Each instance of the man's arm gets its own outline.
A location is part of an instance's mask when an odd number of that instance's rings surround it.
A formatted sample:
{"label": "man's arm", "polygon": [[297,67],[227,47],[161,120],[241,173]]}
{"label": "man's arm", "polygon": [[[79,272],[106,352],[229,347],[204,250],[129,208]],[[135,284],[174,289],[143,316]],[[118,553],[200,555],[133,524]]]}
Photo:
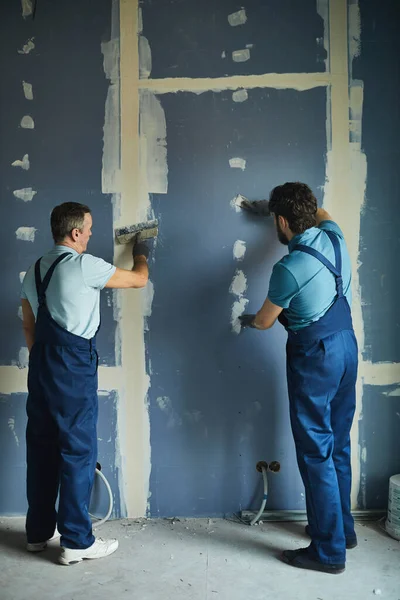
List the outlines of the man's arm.
{"label": "man's arm", "polygon": [[262,330],[266,330],[272,327],[279,316],[283,309],[283,308],[274,304],[267,298],[261,308],[257,313],[255,317],[254,324],[255,328]]}
{"label": "man's arm", "polygon": [[35,318],[30,304],[27,299],[21,299],[22,310],[23,320],[23,329],[28,349],[29,353],[30,352],[35,340]]}
{"label": "man's arm", "polygon": [[280,313],[282,312],[283,308],[273,304],[267,297],[262,307],[257,313],[256,315],[252,314],[245,314],[239,317],[241,324],[242,328],[249,327],[255,328],[261,330],[265,330],[271,328],[274,324]]}
{"label": "man's arm", "polygon": [[134,265],[131,271],[123,269],[117,267],[115,272],[104,287],[108,288],[124,289],[135,288],[137,289],[145,287],[148,281],[148,276],[149,274],[146,256],[142,255],[134,257]]}
{"label": "man's arm", "polygon": [[327,211],[322,208],[318,208],[317,210],[316,217],[316,221],[318,227],[322,221],[331,221],[333,220],[331,216]]}

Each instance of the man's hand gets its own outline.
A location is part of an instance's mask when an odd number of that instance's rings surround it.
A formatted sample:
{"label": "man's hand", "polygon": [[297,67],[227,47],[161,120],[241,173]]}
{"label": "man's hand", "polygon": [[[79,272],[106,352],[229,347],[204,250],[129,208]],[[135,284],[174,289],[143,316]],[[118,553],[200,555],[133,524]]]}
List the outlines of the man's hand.
{"label": "man's hand", "polygon": [[243,199],[240,205],[242,209],[253,214],[266,217],[270,216],[269,206],[269,202],[266,200],[259,200],[251,201],[247,199]]}
{"label": "man's hand", "polygon": [[147,240],[148,241],[136,241],[135,239],[132,250],[132,255],[134,259],[139,256],[143,256],[147,259],[148,259],[151,249],[152,243]]}
{"label": "man's hand", "polygon": [[239,319],[241,324],[241,328],[243,329],[247,327],[256,328],[254,321],[256,315],[254,314],[244,314],[240,316],[239,315]]}

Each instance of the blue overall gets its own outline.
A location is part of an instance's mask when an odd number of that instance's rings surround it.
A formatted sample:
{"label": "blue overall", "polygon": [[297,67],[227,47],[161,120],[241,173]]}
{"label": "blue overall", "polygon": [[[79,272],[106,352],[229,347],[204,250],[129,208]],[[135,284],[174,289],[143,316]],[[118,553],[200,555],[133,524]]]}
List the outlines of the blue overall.
{"label": "blue overall", "polygon": [[[64,253],[57,258],[41,281],[39,258],[35,266],[35,278],[39,304],[35,329],[35,341],[30,354],[29,365],[27,411],[28,419],[26,436],[27,446],[27,487],[28,509],[26,524],[27,540],[31,543],[42,542],[52,537],[57,523],[61,538],[61,545],[70,548],[87,548],[94,543],[91,521],[88,510],[95,473],[97,453],[97,435],[96,430],[98,410],[97,383],[98,360],[94,338],[89,340],[71,333],[60,326],[51,316],[46,305],[46,290],[56,267],[69,253]],[[58,512],[55,506],[59,494]]]}
{"label": "blue overall", "polygon": [[[287,356],[287,377],[290,407],[290,415],[299,468],[305,488],[307,513],[312,541],[309,551],[321,563],[338,564],[344,563],[346,558],[345,539],[355,537],[350,501],[351,485],[350,434],[355,408],[355,390],[358,362],[357,344],[353,329],[350,307],[344,294],[341,273],[341,254],[339,240],[333,232],[325,231],[334,246],[336,267],[320,253],[309,246],[297,245],[293,249],[307,253],[322,263],[335,276],[337,295],[333,304],[323,317],[309,326],[294,332],[288,329]],[[287,329],[287,320],[283,312],[279,320]]]}

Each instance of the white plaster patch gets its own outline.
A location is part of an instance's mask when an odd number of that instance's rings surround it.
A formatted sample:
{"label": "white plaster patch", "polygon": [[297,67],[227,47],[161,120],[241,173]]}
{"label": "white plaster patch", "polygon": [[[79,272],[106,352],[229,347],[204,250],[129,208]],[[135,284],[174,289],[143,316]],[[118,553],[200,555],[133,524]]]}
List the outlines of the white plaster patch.
{"label": "white plaster patch", "polygon": [[33,227],[24,227],[24,226],[18,228],[15,233],[16,233],[16,238],[19,240],[23,241],[34,242],[37,229]]}
{"label": "white plaster patch", "polygon": [[25,115],[21,120],[20,126],[25,129],[34,129],[35,125],[34,126],[34,121],[32,117],[28,115]]}
{"label": "white plaster patch", "polygon": [[230,293],[231,293],[241,298],[245,292],[247,288],[247,281],[246,277],[242,271],[237,269],[236,271],[230,287]]}
{"label": "white plaster patch", "polygon": [[150,45],[147,38],[141,35],[139,38],[139,73],[141,79],[148,79],[150,76],[152,68],[152,58]]}
{"label": "white plaster patch", "polygon": [[229,160],[229,164],[231,168],[241,169],[244,171],[246,167],[246,160],[242,158],[238,157],[234,157]]}
{"label": "white plaster patch", "polygon": [[167,160],[166,127],[165,113],[158,98],[153,93],[146,90],[141,92],[140,97],[140,132],[141,154],[141,162],[145,154],[145,171],[147,179],[146,189],[148,193],[167,193],[168,189],[168,173]]}
{"label": "white plaster patch", "polygon": [[17,446],[19,446],[19,439],[15,431],[15,419],[14,417],[10,417],[8,420],[8,426],[12,433],[15,440]]}
{"label": "white plaster patch", "polygon": [[23,319],[22,306],[19,306],[18,309],[18,316],[22,321]]}
{"label": "white plaster patch", "polygon": [[247,282],[246,278],[244,274],[241,270],[236,270],[235,274],[230,287],[230,293],[236,296],[238,299],[233,303],[231,313],[231,325],[233,333],[239,334],[241,330],[241,324],[239,320],[239,316],[243,314],[248,303],[248,300],[245,298],[243,296],[247,288]]}
{"label": "white plaster patch", "polygon": [[13,190],[13,195],[17,198],[23,200],[24,202],[28,202],[32,200],[33,198],[37,193],[38,192],[34,190],[30,187],[28,188],[24,188],[17,190]]}
{"label": "white plaster patch", "polygon": [[25,99],[29,100],[33,100],[33,89],[32,84],[31,84],[24,81],[22,83],[23,87],[23,91],[24,93]]}
{"label": "white plaster patch", "polygon": [[26,272],[20,272],[19,274],[19,278],[21,285],[23,281],[26,274]]}
{"label": "white plaster patch", "polygon": [[22,12],[22,14],[23,18],[27,18],[27,17],[32,15],[33,13],[33,5],[32,0],[21,0]]}
{"label": "white plaster patch", "polygon": [[29,54],[35,47],[35,45],[33,41],[35,38],[33,37],[27,40],[27,41],[22,48],[23,49],[18,50],[18,53],[21,54]]}
{"label": "white plaster patch", "polygon": [[29,170],[30,166],[29,155],[27,154],[25,154],[22,159],[23,160],[16,160],[12,163],[11,163],[13,167],[19,167],[23,169],[24,170]]}
{"label": "white plaster patch", "polygon": [[229,15],[228,16],[228,20],[229,24],[233,27],[245,24],[247,20],[247,17],[245,9],[242,9]]}
{"label": "white plaster patch", "polygon": [[237,240],[234,244],[233,251],[233,255],[236,260],[240,261],[244,258],[246,250],[246,243],[242,240]]}
{"label": "white plaster patch", "polygon": [[237,213],[241,212],[241,205],[242,201],[246,198],[240,194],[239,194],[235,196],[230,202],[231,207],[234,208]]}
{"label": "white plaster patch", "polygon": [[142,9],[140,6],[138,9],[138,32],[140,35],[143,31],[143,18]]}
{"label": "white plaster patch", "polygon": [[366,463],[367,459],[367,448],[365,447],[363,447],[361,453],[361,461],[364,463]]}
{"label": "white plaster patch", "polygon": [[246,101],[248,98],[248,93],[246,89],[241,89],[234,92],[233,91],[232,97],[233,101],[237,103],[240,103]]}
{"label": "white plaster patch", "polygon": [[223,51],[221,54],[221,58],[224,59],[226,58],[226,51]]}
{"label": "white plaster patch", "polygon": [[361,45],[361,21],[359,4],[359,0],[349,0],[348,7],[349,33],[349,53],[352,60],[360,55]]}
{"label": "white plaster patch", "polygon": [[120,146],[121,142],[120,121],[120,72],[119,68],[120,56],[120,43],[118,37],[107,42],[101,44],[101,49],[103,56],[103,66],[106,77],[110,82],[107,93],[105,108],[105,119],[103,131],[102,188],[103,193],[119,194],[121,190],[121,151]]}
{"label": "white plaster patch", "polygon": [[248,61],[250,58],[250,49],[246,48],[246,49],[237,50],[232,52],[232,58],[234,62],[240,63]]}
{"label": "white plaster patch", "polygon": [[147,319],[151,316],[152,312],[152,306],[154,295],[154,285],[149,279],[147,285],[141,290],[142,298],[142,307],[144,319],[145,319],[144,324],[144,330],[147,331],[149,330]]}
{"label": "white plaster patch", "polygon": [[28,367],[29,363],[29,352],[27,347],[21,347],[19,351],[18,360],[18,365],[20,369],[23,369]]}
{"label": "white plaster patch", "polygon": [[350,96],[350,141],[361,145],[362,139],[362,124],[363,102],[364,93],[363,82],[359,80],[352,80],[349,88]]}

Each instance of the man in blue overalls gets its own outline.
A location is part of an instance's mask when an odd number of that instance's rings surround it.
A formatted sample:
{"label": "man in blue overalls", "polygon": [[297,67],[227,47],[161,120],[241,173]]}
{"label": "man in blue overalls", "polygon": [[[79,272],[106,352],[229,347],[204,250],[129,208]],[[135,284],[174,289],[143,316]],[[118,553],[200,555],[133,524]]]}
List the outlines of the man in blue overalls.
{"label": "man in blue overalls", "polygon": [[[57,525],[61,536],[60,563],[66,565],[74,564],[86,559],[102,558],[111,554],[119,547],[117,539],[105,540],[93,536],[90,517],[88,512],[97,458],[97,435],[96,431],[98,410],[97,383],[98,356],[96,349],[96,336],[100,323],[100,290],[104,288],[140,288],[146,285],[148,278],[147,258],[149,250],[144,242],[133,246],[134,265],[132,271],[117,268],[101,259],[85,253],[91,235],[92,217],[89,207],[76,203],[66,203],[54,208],[51,217],[51,227],[55,246],[29,269],[23,281],[22,296],[23,327],[30,356],[29,362],[27,411],[28,419],[26,436],[27,450],[27,487],[28,509],[26,522],[27,550],[33,552],[44,550]],[[54,508],[59,495],[58,511]]]}
{"label": "man in blue overalls", "polygon": [[291,422],[299,468],[305,488],[308,523],[307,532],[312,541],[309,547],[283,553],[283,560],[293,566],[336,574],[345,571],[346,548],[354,548],[357,543],[350,503],[351,483],[350,434],[355,408],[355,394],[358,360],[357,344],[353,329],[350,307],[351,299],[351,269],[349,256],[341,229],[323,209],[317,209],[316,199],[308,186],[301,183],[287,183],[272,190],[269,202],[244,202],[243,208],[260,215],[273,214],[279,239],[290,251],[274,266],[265,303],[256,315],[242,315],[241,320],[243,328],[248,326],[263,330],[271,327],[277,319],[284,325],[288,333],[287,350],[287,377]]}

